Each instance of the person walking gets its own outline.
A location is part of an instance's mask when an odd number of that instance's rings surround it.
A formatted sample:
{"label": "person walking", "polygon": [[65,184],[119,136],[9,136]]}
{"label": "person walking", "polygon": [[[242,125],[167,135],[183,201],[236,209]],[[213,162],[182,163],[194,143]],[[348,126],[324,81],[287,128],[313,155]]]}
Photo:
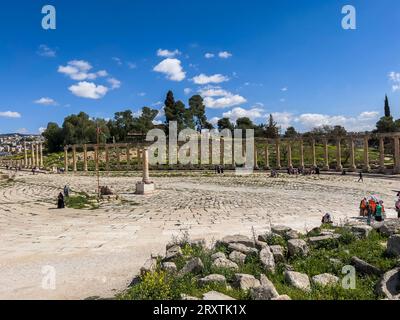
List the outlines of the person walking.
{"label": "person walking", "polygon": [[380,201],[377,205],[376,207],[375,218],[376,221],[379,222],[383,221],[383,210],[382,201]]}
{"label": "person walking", "polygon": [[363,175],[362,171],[361,170],[359,174],[359,178],[358,182],[363,182]]}
{"label": "person walking", "polygon": [[62,209],[66,207],[65,206],[64,197],[62,193],[60,192],[58,196],[57,207],[58,209]]}

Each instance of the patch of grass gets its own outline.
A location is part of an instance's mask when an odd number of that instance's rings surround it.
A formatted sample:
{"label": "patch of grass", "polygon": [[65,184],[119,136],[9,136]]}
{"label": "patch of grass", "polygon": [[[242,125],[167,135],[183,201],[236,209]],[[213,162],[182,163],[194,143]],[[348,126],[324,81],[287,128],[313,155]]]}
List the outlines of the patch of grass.
{"label": "patch of grass", "polygon": [[70,196],[65,198],[65,203],[66,207],[76,209],[95,209],[99,206],[98,205],[94,203],[95,197],[91,197],[87,195],[72,195]]}

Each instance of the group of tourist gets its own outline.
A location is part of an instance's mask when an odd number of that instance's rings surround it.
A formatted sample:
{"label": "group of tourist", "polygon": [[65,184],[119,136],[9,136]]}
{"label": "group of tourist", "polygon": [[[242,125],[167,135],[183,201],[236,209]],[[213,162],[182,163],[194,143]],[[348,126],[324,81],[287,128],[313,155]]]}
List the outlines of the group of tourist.
{"label": "group of tourist", "polygon": [[16,166],[14,167],[7,165],[6,166],[6,170],[14,170],[15,172],[20,171],[22,170],[20,166]]}
{"label": "group of tourist", "polygon": [[379,200],[374,197],[369,197],[368,200],[365,196],[361,201],[360,206],[360,216],[365,217],[367,217],[367,223],[370,224],[372,218],[379,222],[383,221],[384,219],[385,210],[384,205],[382,200]]}
{"label": "group of tourist", "polygon": [[216,165],[215,168],[215,173],[218,174],[224,174],[224,167],[221,165]]}

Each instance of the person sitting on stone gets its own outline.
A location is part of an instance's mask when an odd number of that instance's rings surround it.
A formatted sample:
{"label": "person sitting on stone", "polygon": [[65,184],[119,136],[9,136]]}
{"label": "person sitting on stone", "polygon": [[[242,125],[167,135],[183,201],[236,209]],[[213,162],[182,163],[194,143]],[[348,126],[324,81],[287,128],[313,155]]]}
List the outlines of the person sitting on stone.
{"label": "person sitting on stone", "polygon": [[328,213],[326,213],[323,217],[321,222],[323,223],[321,224],[332,224],[333,222],[331,218],[331,215]]}

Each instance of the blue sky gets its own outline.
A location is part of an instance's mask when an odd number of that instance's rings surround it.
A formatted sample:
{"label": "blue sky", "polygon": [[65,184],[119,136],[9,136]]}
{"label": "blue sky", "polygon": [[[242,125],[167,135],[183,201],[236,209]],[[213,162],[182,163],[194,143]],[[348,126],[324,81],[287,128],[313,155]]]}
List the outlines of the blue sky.
{"label": "blue sky", "polygon": [[[400,27],[400,4],[399,0],[363,1],[318,0],[234,1],[221,0],[183,1],[120,0],[52,1],[15,0],[1,2],[0,21],[0,133],[13,132],[36,133],[50,121],[61,123],[66,115],[83,111],[94,117],[112,118],[114,112],[129,109],[138,112],[144,105],[161,109],[167,90],[173,90],[176,99],[186,102],[192,94],[201,93],[206,100],[208,118],[214,121],[226,115],[233,120],[241,116],[248,116],[258,123],[265,122],[268,114],[272,113],[283,128],[293,125],[301,131],[323,124],[340,124],[351,130],[369,130],[382,113],[384,94],[388,93],[394,116],[400,118],[400,43],[397,38]],[[47,4],[55,5],[57,12],[57,30],[44,30],[41,26],[41,7]],[[352,4],[357,10],[357,30],[345,30],[341,27],[342,7],[346,4]]]}

